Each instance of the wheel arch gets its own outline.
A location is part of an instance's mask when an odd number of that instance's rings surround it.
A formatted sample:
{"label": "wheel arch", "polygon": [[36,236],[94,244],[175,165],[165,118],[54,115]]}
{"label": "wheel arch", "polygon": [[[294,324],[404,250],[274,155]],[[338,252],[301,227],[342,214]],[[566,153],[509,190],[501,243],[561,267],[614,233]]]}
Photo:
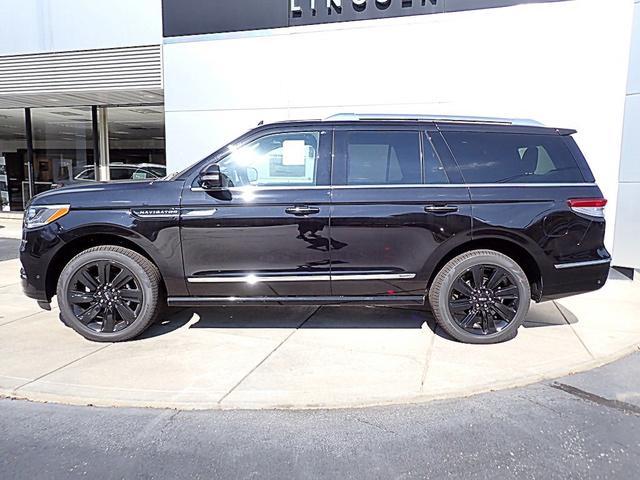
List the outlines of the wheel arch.
{"label": "wheel arch", "polygon": [[429,273],[427,287],[428,290],[431,286],[437,273],[452,259],[459,255],[472,250],[483,249],[487,249],[496,251],[508,256],[518,263],[524,271],[529,281],[531,288],[532,298],[536,301],[541,300],[543,285],[542,270],[539,264],[535,259],[534,255],[523,246],[511,240],[498,237],[490,237],[486,238],[474,239],[458,245],[451,249],[441,256]]}
{"label": "wheel arch", "polygon": [[57,251],[48,266],[45,283],[47,299],[51,299],[55,294],[58,281],[63,269],[71,259],[83,251],[95,247],[112,245],[127,248],[145,257],[157,267],[161,274],[160,276],[161,286],[165,293],[167,289],[162,269],[158,262],[149,254],[148,250],[129,238],[115,233],[88,231],[76,236]]}

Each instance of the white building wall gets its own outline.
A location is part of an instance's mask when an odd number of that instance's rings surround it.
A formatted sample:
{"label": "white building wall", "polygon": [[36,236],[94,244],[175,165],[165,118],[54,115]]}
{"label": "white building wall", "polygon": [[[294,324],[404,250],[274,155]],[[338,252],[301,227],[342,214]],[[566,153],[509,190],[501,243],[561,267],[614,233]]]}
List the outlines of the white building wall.
{"label": "white building wall", "polygon": [[[169,170],[177,170],[196,161],[258,123],[291,118],[319,118],[336,112],[421,113],[530,117],[552,126],[576,128],[578,140],[610,204],[609,221],[613,223],[617,195],[621,138],[633,2],[629,0],[609,2],[580,0],[548,4],[533,4],[499,9],[244,33],[225,34],[165,40],[164,57],[167,148]],[[613,229],[609,227],[607,244],[612,244]]]}
{"label": "white building wall", "polygon": [[640,137],[640,0],[636,0],[635,5],[628,84],[627,91],[619,182],[618,205],[614,244],[614,264],[627,267],[640,268]]}
{"label": "white building wall", "polygon": [[0,55],[9,55],[72,50],[122,47],[126,46],[158,44],[162,44],[162,19],[161,0],[1,0],[0,5],[0,19],[11,19],[3,22],[0,31]]}

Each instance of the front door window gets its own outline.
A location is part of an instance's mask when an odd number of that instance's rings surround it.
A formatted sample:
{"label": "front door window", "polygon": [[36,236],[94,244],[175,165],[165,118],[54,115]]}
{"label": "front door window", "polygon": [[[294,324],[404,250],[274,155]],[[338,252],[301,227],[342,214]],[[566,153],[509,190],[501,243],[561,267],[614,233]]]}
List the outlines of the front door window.
{"label": "front door window", "polygon": [[227,178],[230,186],[240,187],[245,186],[303,186],[316,185],[316,167],[318,151],[319,132],[296,132],[268,135],[243,146],[231,153],[219,162],[221,171]]}

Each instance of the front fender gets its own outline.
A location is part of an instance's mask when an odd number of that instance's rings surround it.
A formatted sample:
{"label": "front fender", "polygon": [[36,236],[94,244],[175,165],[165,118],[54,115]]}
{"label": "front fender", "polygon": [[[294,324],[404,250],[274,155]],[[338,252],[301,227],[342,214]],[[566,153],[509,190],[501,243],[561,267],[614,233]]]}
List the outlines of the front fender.
{"label": "front fender", "polygon": [[139,218],[129,209],[112,209],[108,210],[75,210],[61,220],[58,231],[58,235],[64,245],[75,244],[84,240],[101,236],[110,237],[117,237],[125,242],[130,242],[134,244],[149,257],[157,266],[164,280],[168,293],[175,295],[183,295],[187,293],[183,268],[178,215],[153,218]]}

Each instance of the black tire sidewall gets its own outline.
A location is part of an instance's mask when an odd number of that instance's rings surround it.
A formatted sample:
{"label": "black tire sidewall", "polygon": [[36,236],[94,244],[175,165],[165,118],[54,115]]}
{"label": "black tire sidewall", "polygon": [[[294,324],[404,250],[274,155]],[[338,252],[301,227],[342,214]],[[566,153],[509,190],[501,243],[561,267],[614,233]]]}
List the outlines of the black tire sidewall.
{"label": "black tire sidewall", "polygon": [[[520,266],[512,259],[498,252],[480,250],[467,253],[453,259],[442,269],[436,278],[440,283],[438,294],[431,302],[433,308],[437,310],[437,319],[444,329],[456,339],[466,343],[485,344],[498,343],[514,338],[518,329],[524,321],[529,309],[531,298],[529,280]],[[519,289],[519,301],[517,314],[507,327],[497,333],[489,335],[474,335],[460,327],[449,311],[448,304],[449,292],[455,280],[469,268],[477,264],[494,265],[503,268],[512,275]]]}
{"label": "black tire sidewall", "polygon": [[[155,289],[155,296],[153,281],[138,262],[126,255],[115,251],[103,250],[85,251],[73,258],[64,268],[59,278],[57,292],[59,309],[64,323],[86,338],[94,341],[107,342],[116,342],[125,340],[135,337],[145,329],[155,314],[158,302],[157,285]],[[112,261],[121,264],[131,271],[140,285],[143,297],[142,307],[138,316],[134,322],[122,331],[110,333],[99,333],[89,328],[77,319],[67,298],[67,293],[71,279],[79,268],[97,261]]]}

